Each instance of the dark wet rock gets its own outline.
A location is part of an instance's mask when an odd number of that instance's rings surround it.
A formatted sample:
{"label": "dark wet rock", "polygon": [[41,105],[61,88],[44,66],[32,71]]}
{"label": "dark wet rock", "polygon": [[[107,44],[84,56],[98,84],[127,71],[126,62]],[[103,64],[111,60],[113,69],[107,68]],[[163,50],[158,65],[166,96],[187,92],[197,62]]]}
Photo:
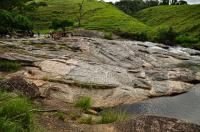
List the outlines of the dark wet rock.
{"label": "dark wet rock", "polygon": [[186,122],[176,119],[164,117],[150,116],[142,116],[135,119],[125,121],[118,123],[115,124],[115,128],[116,132],[199,132],[200,130],[200,126],[198,125]]}
{"label": "dark wet rock", "polygon": [[19,76],[14,76],[16,77],[12,77],[12,78],[0,81],[0,89],[13,92],[16,92],[28,97],[28,98],[32,98],[36,97],[40,95],[39,90],[39,88],[33,83],[27,82],[24,78]]}

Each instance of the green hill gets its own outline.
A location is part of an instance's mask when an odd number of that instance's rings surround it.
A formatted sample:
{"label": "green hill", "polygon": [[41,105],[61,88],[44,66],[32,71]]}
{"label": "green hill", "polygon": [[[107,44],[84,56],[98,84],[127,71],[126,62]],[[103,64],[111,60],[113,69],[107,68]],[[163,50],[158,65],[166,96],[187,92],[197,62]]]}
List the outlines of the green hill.
{"label": "green hill", "polygon": [[174,28],[177,32],[182,33],[187,33],[191,35],[196,35],[194,36],[200,35],[200,5],[177,5],[173,6],[159,6],[145,9],[137,13],[136,17],[141,21],[150,26],[152,26],[156,28],[166,26],[170,26]]}
{"label": "green hill", "polygon": [[[82,21],[82,27],[88,29],[92,29],[110,32],[116,31],[126,37],[127,37],[139,40],[146,40],[159,42],[159,34],[160,36],[159,30],[164,28],[167,32],[166,27],[171,27],[178,33],[178,37],[173,41],[184,46],[189,47],[196,48],[200,49],[200,5],[193,5],[163,6],[159,6],[145,9],[139,12],[133,17],[126,14],[114,6],[110,4],[103,2],[99,2],[96,0],[90,0],[90,2],[85,2],[83,8],[84,15]],[[49,28],[53,19],[72,19],[76,22],[79,14],[79,5],[82,0],[35,0],[38,2],[43,2],[47,3],[47,6],[40,7],[36,10],[32,12],[27,13],[34,23],[34,29],[37,33],[39,31],[45,33],[49,32]],[[167,41],[172,39],[169,36]],[[78,23],[76,23],[77,27]],[[170,32],[167,33],[170,34]]]}
{"label": "green hill", "polygon": [[[134,18],[128,15],[127,15],[112,5],[108,4],[104,2],[98,2],[94,0],[91,0],[91,2],[85,2],[84,7],[84,12],[89,12],[83,17],[83,21],[82,26],[88,29],[92,29],[109,31],[120,30],[126,32],[137,33],[135,34],[145,32],[150,30],[150,27],[147,26],[141,22]],[[39,7],[36,11],[29,13],[29,16],[31,16],[33,21],[35,24],[35,30],[45,30],[49,27],[52,20],[56,18],[63,19],[73,19],[75,22],[77,19],[79,7],[78,4],[81,3],[81,0],[36,0],[39,1],[45,2],[49,5],[45,7]]]}

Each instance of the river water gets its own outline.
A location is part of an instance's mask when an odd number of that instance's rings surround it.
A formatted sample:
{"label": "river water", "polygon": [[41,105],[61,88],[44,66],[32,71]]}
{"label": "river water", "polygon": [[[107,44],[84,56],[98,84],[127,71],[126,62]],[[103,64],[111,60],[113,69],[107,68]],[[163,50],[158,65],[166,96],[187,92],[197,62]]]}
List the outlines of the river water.
{"label": "river water", "polygon": [[128,105],[122,105],[118,106],[120,110],[126,111],[131,114],[136,115],[142,115],[144,114],[162,116],[167,117],[171,117],[187,121],[195,123],[200,124],[200,85],[198,85],[198,87],[186,93],[179,95],[171,97],[161,97],[148,100],[140,103]]}

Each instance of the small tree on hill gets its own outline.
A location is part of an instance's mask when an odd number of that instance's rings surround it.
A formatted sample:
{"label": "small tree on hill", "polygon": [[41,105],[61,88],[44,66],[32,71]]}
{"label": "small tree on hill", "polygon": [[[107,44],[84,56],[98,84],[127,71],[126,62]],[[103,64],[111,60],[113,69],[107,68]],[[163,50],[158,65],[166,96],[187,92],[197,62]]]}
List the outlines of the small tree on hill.
{"label": "small tree on hill", "polygon": [[80,27],[82,23],[82,20],[85,15],[90,13],[94,13],[99,10],[103,8],[96,8],[89,10],[85,11],[84,8],[84,7],[85,2],[93,2],[96,0],[82,0],[81,3],[78,4],[78,17],[77,15],[78,23],[79,28]]}
{"label": "small tree on hill", "polygon": [[52,22],[51,26],[49,27],[55,30],[60,29],[62,29],[65,33],[65,27],[69,27],[74,25],[74,22],[69,20],[64,20],[54,19]]}

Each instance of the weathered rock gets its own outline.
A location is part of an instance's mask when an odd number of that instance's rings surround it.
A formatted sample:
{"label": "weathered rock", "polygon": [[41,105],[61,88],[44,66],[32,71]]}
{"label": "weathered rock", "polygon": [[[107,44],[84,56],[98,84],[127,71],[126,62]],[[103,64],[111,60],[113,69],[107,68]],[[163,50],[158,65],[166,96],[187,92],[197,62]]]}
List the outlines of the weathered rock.
{"label": "weathered rock", "polygon": [[14,76],[16,77],[12,77],[12,78],[0,81],[0,88],[7,91],[15,92],[20,93],[28,97],[28,98],[32,98],[36,97],[40,95],[38,87],[35,84],[27,82],[24,78],[19,76]]}
{"label": "weathered rock", "polygon": [[88,132],[86,131],[90,130],[90,132],[198,132],[200,131],[200,127],[199,125],[190,123],[175,119],[171,118],[164,117],[150,116],[140,116],[142,117],[137,117],[137,118],[124,121],[111,124],[101,125],[83,125],[75,126],[74,125],[73,130],[78,130],[84,132]]}
{"label": "weathered rock", "polygon": [[[17,39],[0,43],[0,46],[6,46],[7,50],[0,55],[2,59],[16,60],[27,64],[31,63],[33,67],[24,68],[24,78],[34,83],[38,86],[42,96],[55,100],[71,103],[80,96],[90,96],[93,98],[95,107],[99,107],[112,106],[125,103],[132,103],[146,99],[150,97],[158,96],[171,95],[188,91],[194,84],[200,83],[200,56],[198,56],[199,52],[195,50],[186,49],[166,46],[165,45],[148,42],[143,42],[123,40],[109,40],[101,39],[101,35],[91,32],[87,34],[86,31],[79,31],[80,35],[83,33],[90,38],[82,37],[73,37],[63,38],[57,41],[46,38]],[[11,47],[13,43],[16,48],[13,51]],[[37,46],[43,46],[40,48]],[[20,50],[18,52],[18,46]]]}
{"label": "weathered rock", "polygon": [[135,119],[129,120],[123,122],[117,123],[115,124],[115,128],[116,132],[199,132],[200,130],[200,126],[195,124],[189,123],[175,119],[171,118],[164,117],[148,116],[143,116]]}

